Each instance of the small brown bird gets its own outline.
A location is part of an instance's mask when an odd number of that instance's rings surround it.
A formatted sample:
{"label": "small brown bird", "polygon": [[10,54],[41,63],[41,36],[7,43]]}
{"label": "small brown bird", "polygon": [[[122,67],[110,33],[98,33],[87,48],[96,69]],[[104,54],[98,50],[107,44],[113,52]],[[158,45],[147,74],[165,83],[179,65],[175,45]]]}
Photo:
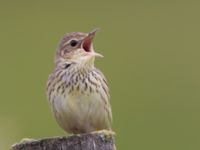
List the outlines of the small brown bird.
{"label": "small brown bird", "polygon": [[92,42],[98,29],[96,29],[91,32],[87,33],[75,32],[67,34],[62,38],[57,50],[55,60],[55,69],[49,77],[47,87],[47,95],[54,115],[58,123],[66,132],[75,134],[92,132],[102,130],[111,130],[112,116],[111,108],[109,100],[109,91],[106,80],[104,76],[99,70],[94,67],[94,63],[95,57],[102,57],[102,55],[97,53],[94,51]]}

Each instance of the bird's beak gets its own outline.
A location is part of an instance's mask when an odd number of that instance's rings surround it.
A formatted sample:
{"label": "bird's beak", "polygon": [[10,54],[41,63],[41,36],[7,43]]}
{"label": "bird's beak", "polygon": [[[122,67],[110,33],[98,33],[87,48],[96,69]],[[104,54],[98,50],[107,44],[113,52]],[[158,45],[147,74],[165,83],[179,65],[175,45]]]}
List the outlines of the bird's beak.
{"label": "bird's beak", "polygon": [[98,27],[97,29],[95,29],[88,33],[88,34],[83,40],[81,46],[84,50],[84,51],[88,53],[88,55],[93,56],[99,57],[103,57],[104,56],[94,51],[92,43],[94,38],[96,34],[97,31],[98,33],[99,29]]}

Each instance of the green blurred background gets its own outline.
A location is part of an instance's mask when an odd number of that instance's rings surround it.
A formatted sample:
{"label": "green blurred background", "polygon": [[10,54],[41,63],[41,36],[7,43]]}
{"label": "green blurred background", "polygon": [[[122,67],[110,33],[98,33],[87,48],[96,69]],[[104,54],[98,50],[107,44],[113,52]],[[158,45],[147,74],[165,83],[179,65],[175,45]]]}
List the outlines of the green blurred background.
{"label": "green blurred background", "polygon": [[116,139],[116,143],[119,150],[191,150],[200,149],[200,54],[200,1],[137,0],[109,1],[104,0],[98,1],[91,0],[79,1],[68,1],[64,0],[56,1],[45,0],[41,1],[37,0],[33,1],[28,0],[6,1],[0,0],[0,69],[1,67],[0,80],[0,150],[6,150],[14,143],[25,137],[34,138],[40,138],[52,136],[65,135],[53,118],[46,99],[45,88],[48,75],[53,69],[53,59],[58,42],[63,35],[68,32],[77,31],[87,32],[99,26],[102,30],[97,35],[94,46],[98,52],[102,53],[106,57],[96,60],[96,66],[102,70],[108,79],[110,86],[111,98],[114,120],[113,127],[117,134]]}

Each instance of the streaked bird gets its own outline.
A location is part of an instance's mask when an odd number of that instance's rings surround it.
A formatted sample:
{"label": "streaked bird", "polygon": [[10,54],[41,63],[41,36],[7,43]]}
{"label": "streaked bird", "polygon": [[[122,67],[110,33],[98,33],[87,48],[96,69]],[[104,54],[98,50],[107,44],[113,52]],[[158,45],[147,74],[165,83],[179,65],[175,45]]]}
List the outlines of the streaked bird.
{"label": "streaked bird", "polygon": [[93,40],[98,29],[96,29],[88,33],[76,32],[67,34],[62,38],[57,49],[55,59],[55,67],[52,73],[50,74],[47,85],[47,96],[50,103],[51,108],[57,122],[66,132],[75,134],[86,133],[102,130],[107,130],[111,131],[112,115],[111,108],[109,100],[109,91],[106,79],[101,71],[97,69],[94,65],[95,57],[102,57],[102,55],[94,51],[93,44]]}

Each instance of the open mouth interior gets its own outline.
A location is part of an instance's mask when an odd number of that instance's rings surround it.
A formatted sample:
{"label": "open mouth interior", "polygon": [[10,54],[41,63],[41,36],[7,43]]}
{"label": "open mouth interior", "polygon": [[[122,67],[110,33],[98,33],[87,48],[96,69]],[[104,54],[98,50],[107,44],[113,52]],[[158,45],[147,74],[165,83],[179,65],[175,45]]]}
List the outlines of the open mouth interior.
{"label": "open mouth interior", "polygon": [[84,50],[87,52],[91,52],[91,46],[92,40],[89,38],[88,38],[84,40],[83,45],[82,45]]}

